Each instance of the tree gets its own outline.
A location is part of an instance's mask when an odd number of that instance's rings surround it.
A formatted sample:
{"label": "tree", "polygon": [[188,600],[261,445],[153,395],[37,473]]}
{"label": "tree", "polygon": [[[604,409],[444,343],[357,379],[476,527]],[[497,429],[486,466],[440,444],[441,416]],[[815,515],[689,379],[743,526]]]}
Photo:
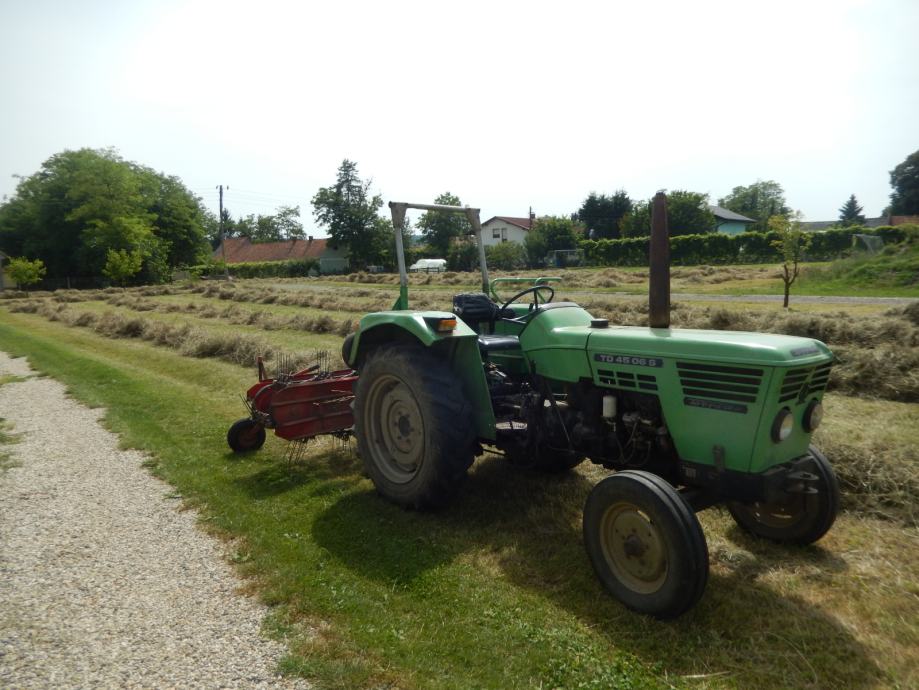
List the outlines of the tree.
{"label": "tree", "polygon": [[46,268],[40,259],[29,260],[24,257],[12,258],[7,268],[8,275],[16,282],[18,288],[22,289],[28,286],[39,282],[44,276],[46,272]]}
{"label": "tree", "polygon": [[632,211],[633,204],[625,190],[619,189],[611,196],[601,195],[591,192],[580,208],[576,215],[576,219],[583,223],[587,230],[587,235],[592,239],[617,239],[621,236],[620,225],[622,218]]}
{"label": "tree", "polygon": [[241,235],[244,229],[246,235],[254,242],[276,242],[294,239],[302,239],[304,235],[302,224],[299,220],[300,210],[299,206],[280,206],[274,215],[260,215],[256,217],[250,216],[245,219],[241,219],[236,228],[237,232]]}
{"label": "tree", "polygon": [[56,154],[45,161],[37,173],[20,179],[14,197],[0,206],[0,245],[8,254],[33,256],[42,259],[50,276],[58,279],[70,276],[100,276],[109,248],[140,252],[144,258],[143,279],[163,280],[172,266],[195,263],[206,253],[205,230],[208,215],[200,200],[189,192],[179,180],[123,159],[112,149],[82,149]]}
{"label": "tree", "polygon": [[[452,242],[471,233],[471,228],[464,214],[438,211],[429,211],[422,214],[417,223],[417,227],[421,230],[425,243],[440,257],[446,257]],[[460,198],[446,191],[434,200],[434,204],[461,206]]]}
{"label": "tree", "polygon": [[114,282],[124,287],[130,278],[136,275],[140,270],[143,263],[144,257],[142,253],[138,251],[127,251],[123,249],[115,250],[110,249],[107,253],[105,266],[102,270],[103,274]]}
{"label": "tree", "polygon": [[776,215],[788,215],[792,210],[787,206],[783,188],[779,183],[771,180],[764,181],[759,180],[748,186],[738,186],[733,188],[730,194],[718,200],[719,206],[754,219],[757,222],[748,227],[748,231],[766,232],[769,219]]}
{"label": "tree", "polygon": [[810,236],[801,229],[800,212],[788,215],[779,215],[771,217],[768,222],[768,231],[779,234],[779,239],[772,241],[771,245],[777,250],[783,261],[783,268],[784,296],[783,307],[787,309],[789,305],[789,298],[791,286],[799,276],[799,264],[811,240]]}
{"label": "tree", "polygon": [[503,242],[498,244],[486,247],[486,261],[488,266],[500,270],[506,270],[510,271],[522,268],[526,265],[527,259],[527,252],[523,246],[515,242]]}
{"label": "tree", "polygon": [[384,203],[379,195],[370,196],[371,181],[362,181],[359,176],[356,163],[345,159],[339,167],[335,184],[319,190],[313,198],[314,216],[319,225],[327,229],[333,244],[346,245],[352,266],[362,267],[371,264],[378,264],[383,261],[389,242],[394,242],[391,229],[386,230],[386,224],[381,223],[378,212]]}
{"label": "tree", "polygon": [[919,215],[919,149],[910,155],[890,172],[890,183],[894,190],[890,196],[890,213],[898,215]]}
{"label": "tree", "polygon": [[[715,218],[708,207],[708,195],[684,190],[676,190],[667,193],[668,226],[670,235],[702,234],[713,231],[715,226]],[[652,200],[637,202],[634,206],[632,212],[623,218],[621,225],[623,235],[627,237],[645,237],[651,234],[651,210]]]}
{"label": "tree", "polygon": [[840,210],[839,222],[842,227],[856,226],[864,224],[865,220],[863,213],[863,209],[858,203],[854,194],[852,194]]}
{"label": "tree", "polygon": [[544,216],[536,220],[526,237],[524,244],[530,265],[537,266],[543,264],[549,252],[556,250],[576,249],[578,245],[578,235],[574,221],[569,218],[553,216]]}

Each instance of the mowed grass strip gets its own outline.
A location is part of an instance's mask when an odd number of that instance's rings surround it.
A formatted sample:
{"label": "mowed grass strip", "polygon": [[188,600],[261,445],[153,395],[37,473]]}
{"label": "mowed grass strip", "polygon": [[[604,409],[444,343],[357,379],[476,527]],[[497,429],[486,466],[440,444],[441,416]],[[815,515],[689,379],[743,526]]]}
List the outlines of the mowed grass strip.
{"label": "mowed grass strip", "polygon": [[411,513],[379,500],[354,458],[325,441],[315,444],[306,462],[287,468],[283,443],[271,438],[260,453],[234,457],[225,448],[224,431],[243,411],[237,397],[255,377],[239,366],[182,357],[135,340],[110,340],[29,315],[0,313],[0,348],[29,356],[33,366],[65,382],[78,398],[108,407],[107,422],[128,444],[154,453],[157,472],[203,512],[205,523],[234,542],[240,569],[264,600],[277,606],[273,626],[293,638],[285,667],[316,680],[318,687],[494,688],[539,687],[858,687],[914,685],[919,652],[916,572],[919,566],[916,532],[876,520],[844,516],[826,539],[812,548],[783,548],[746,537],[721,510],[702,513],[712,559],[712,578],[698,608],[674,623],[661,623],[629,613],[604,593],[590,570],[580,538],[580,514],[585,496],[603,470],[588,465],[561,479],[519,473],[495,456],[478,460],[456,505],[441,513]]}

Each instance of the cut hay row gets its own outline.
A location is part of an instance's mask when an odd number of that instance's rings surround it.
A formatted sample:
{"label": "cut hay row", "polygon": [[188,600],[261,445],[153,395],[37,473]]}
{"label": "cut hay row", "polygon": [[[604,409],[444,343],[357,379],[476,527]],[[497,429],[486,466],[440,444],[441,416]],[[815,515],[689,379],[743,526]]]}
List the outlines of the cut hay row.
{"label": "cut hay row", "polygon": [[[55,304],[47,300],[43,302],[29,302],[12,307],[10,311],[36,314],[49,320],[73,327],[84,327],[109,338],[139,339],[173,349],[183,356],[199,358],[215,358],[243,366],[253,366],[257,356],[270,358],[280,353],[277,347],[265,339],[237,333],[226,334],[213,332],[187,324],[170,324],[138,316],[129,316],[109,311],[101,313],[75,310],[63,304]],[[317,351],[295,353],[283,353],[290,356],[294,367],[316,360]]]}
{"label": "cut hay row", "polygon": [[824,433],[819,439],[819,447],[831,461],[839,480],[843,508],[854,513],[897,521],[911,527],[919,527],[919,454],[914,447],[858,443],[849,443]]}
{"label": "cut hay row", "polygon": [[268,331],[281,330],[290,330],[321,334],[334,334],[343,337],[352,332],[356,322],[349,318],[337,320],[327,315],[314,317],[304,314],[293,314],[287,315],[242,308],[234,304],[226,305],[221,308],[211,304],[191,302],[182,303],[174,302],[157,302],[153,300],[124,296],[107,302],[114,306],[138,312],[153,311],[161,313],[174,313],[188,314],[205,319],[219,319],[228,324],[252,326]]}

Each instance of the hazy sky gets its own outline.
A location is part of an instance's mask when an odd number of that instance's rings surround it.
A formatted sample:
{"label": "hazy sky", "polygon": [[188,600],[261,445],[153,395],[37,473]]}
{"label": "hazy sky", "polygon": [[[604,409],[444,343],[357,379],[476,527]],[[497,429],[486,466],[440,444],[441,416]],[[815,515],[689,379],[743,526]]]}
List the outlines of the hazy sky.
{"label": "hazy sky", "polygon": [[281,2],[0,0],[0,196],[14,192],[13,174],[32,174],[48,156],[65,149],[114,146],[127,158],[179,177],[216,210],[216,184],[229,185],[225,203],[234,214],[269,213],[279,204],[300,205],[306,228],[315,229],[309,202],[318,187],[331,184],[342,158],[354,159],[385,200],[428,201],[447,189],[491,215],[568,214],[590,193],[626,189],[633,198],[648,197],[661,188],[709,192],[712,200],[759,178],[780,181],[790,204],[812,220],[834,219],[849,194],[855,193],[869,216],[880,214],[890,194],[888,171],[919,147],[919,0],[838,0],[530,2]]}

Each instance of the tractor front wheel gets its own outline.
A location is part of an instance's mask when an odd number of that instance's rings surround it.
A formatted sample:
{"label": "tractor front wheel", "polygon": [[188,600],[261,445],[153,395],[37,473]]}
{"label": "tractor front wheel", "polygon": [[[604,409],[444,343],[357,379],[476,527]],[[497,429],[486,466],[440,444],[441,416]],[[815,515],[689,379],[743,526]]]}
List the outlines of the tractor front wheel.
{"label": "tractor front wheel", "polygon": [[231,449],[236,453],[241,453],[260,449],[264,445],[266,438],[265,428],[260,424],[249,418],[245,418],[237,421],[229,428],[227,435],[227,442]]}
{"label": "tractor front wheel", "polygon": [[703,531],[692,509],[675,488],[660,477],[647,472],[630,470],[617,473],[599,482],[588,495],[583,518],[584,541],[588,555],[599,578],[608,591],[630,609],[662,619],[676,617],[692,607],[702,595],[707,582],[709,566],[707,546]]}
{"label": "tractor front wheel", "polygon": [[814,473],[818,478],[816,485],[817,493],[791,495],[786,501],[772,503],[758,502],[750,504],[728,502],[728,509],[738,525],[753,535],[779,542],[806,545],[815,542],[825,535],[834,523],[839,508],[840,496],[838,482],[833,469],[826,457],[815,447],[811,446],[808,451],[814,460]]}
{"label": "tractor front wheel", "polygon": [[362,368],[355,393],[354,422],[359,451],[368,474],[381,495],[398,504],[415,508],[437,508],[446,504],[458,488],[474,458],[474,436],[471,407],[464,394],[462,385],[445,362],[421,347],[401,345],[379,347],[369,355]]}

